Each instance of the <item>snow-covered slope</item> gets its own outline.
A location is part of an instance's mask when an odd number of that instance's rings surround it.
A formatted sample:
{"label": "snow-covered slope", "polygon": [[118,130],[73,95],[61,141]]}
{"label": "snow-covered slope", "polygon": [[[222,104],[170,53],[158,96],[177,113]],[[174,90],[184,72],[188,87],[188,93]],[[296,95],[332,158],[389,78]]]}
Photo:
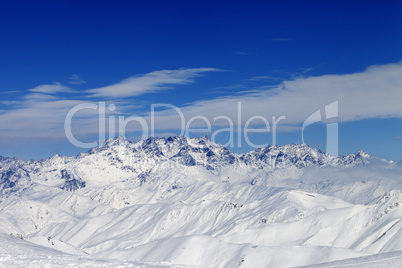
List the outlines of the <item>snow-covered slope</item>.
{"label": "snow-covered slope", "polygon": [[336,261],[313,265],[303,266],[305,268],[321,268],[330,267],[334,268],[338,267],[347,268],[356,268],[360,267],[369,268],[397,268],[402,267],[402,251],[394,251],[396,252],[391,252],[373,255],[362,257]]}
{"label": "snow-covered slope", "polygon": [[306,145],[271,146],[241,155],[232,154],[227,148],[212,142],[206,137],[192,139],[180,136],[165,138],[151,138],[134,144],[121,137],[109,140],[100,146],[75,157],[55,156],[46,160],[25,162],[20,160],[0,157],[0,232],[23,238],[27,241],[76,256],[88,255],[92,258],[130,260],[136,263],[151,263],[171,265],[190,265],[204,267],[276,267],[308,265],[387,252],[402,250],[402,164],[372,157],[362,151],[346,156],[332,156]]}

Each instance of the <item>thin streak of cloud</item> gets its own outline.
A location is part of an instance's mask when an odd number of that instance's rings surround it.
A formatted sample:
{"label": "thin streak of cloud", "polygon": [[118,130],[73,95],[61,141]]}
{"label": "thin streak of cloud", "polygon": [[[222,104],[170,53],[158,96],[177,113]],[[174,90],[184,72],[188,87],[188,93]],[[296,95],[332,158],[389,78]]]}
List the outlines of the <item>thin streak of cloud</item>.
{"label": "thin streak of cloud", "polygon": [[71,92],[71,90],[70,88],[63,85],[60,83],[56,82],[53,84],[49,84],[41,85],[29,90],[29,91],[34,92],[49,94],[52,94],[64,92]]}
{"label": "thin streak of cloud", "polygon": [[68,84],[79,85],[87,83],[87,82],[80,78],[78,75],[74,74],[70,76],[69,79]]}
{"label": "thin streak of cloud", "polygon": [[268,80],[283,80],[283,78],[271,76],[263,75],[265,76],[256,76],[248,79],[248,80],[253,81]]}
{"label": "thin streak of cloud", "polygon": [[38,93],[31,93],[33,94],[29,94],[24,97],[25,100],[38,100],[42,101],[49,100],[54,100],[58,99],[58,97],[53,95]]}
{"label": "thin streak of cloud", "polygon": [[205,93],[210,94],[225,94],[234,93],[234,91],[239,90],[248,90],[248,86],[247,88],[245,85],[238,83],[240,84],[236,84],[227,86],[222,86],[215,88],[215,90],[208,91]]}
{"label": "thin streak of cloud", "polygon": [[295,80],[295,79],[305,76],[307,73],[312,71],[314,69],[312,68],[301,68],[300,70],[296,72],[291,74],[291,79]]}
{"label": "thin streak of cloud", "polygon": [[207,72],[216,72],[221,70],[213,68],[194,68],[192,69],[167,70],[157,71],[137,76],[135,76],[125,79],[118,83],[104,87],[88,90],[87,93],[91,94],[91,97],[131,97],[166,90],[172,88],[172,85],[180,85],[189,84],[194,82],[193,78]]}
{"label": "thin streak of cloud", "polygon": [[13,106],[21,104],[21,101],[10,101],[6,100],[4,101],[0,101],[1,104],[8,106]]}
{"label": "thin streak of cloud", "polygon": [[241,89],[247,89],[247,87],[245,85],[241,84],[233,84],[235,85],[225,86],[218,87],[215,89],[226,89],[230,90]]}
{"label": "thin streak of cloud", "polygon": [[15,91],[0,91],[0,94],[12,94],[17,93],[22,91],[13,90]]}
{"label": "thin streak of cloud", "polygon": [[244,55],[245,56],[250,54],[242,51],[236,51],[234,52],[233,53],[233,54],[238,55]]}

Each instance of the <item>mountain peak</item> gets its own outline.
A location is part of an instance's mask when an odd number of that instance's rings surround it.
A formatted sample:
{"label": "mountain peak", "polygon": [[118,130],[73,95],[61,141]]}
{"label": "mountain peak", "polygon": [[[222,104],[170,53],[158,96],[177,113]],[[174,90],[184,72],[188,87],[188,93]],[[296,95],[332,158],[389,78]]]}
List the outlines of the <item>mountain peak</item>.
{"label": "mountain peak", "polygon": [[127,141],[127,139],[123,136],[119,135],[114,138],[112,139],[115,141],[120,141],[118,142]]}
{"label": "mountain peak", "polygon": [[129,141],[124,137],[119,135],[115,137],[104,141],[99,147],[100,148],[104,148],[116,145],[122,145],[126,143],[127,143],[131,142]]}
{"label": "mountain peak", "polygon": [[359,150],[359,151],[355,153],[356,156],[364,158],[370,158],[371,156],[363,150]]}

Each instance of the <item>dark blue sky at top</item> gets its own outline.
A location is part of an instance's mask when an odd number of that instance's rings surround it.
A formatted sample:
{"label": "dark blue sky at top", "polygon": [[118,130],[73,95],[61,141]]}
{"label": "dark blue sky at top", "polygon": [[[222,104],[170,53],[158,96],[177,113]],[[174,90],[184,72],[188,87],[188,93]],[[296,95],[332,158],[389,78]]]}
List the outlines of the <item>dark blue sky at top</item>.
{"label": "dark blue sky at top", "polygon": [[227,77],[237,77],[240,81],[259,74],[264,75],[276,71],[295,72],[303,68],[313,68],[313,74],[359,72],[368,65],[392,62],[402,57],[402,36],[401,1],[337,1],[329,3],[325,1],[281,1],[277,3],[269,1],[140,1],[2,1],[1,16],[1,90],[22,90],[41,84],[60,80],[76,73],[82,75],[94,87],[112,83],[135,74],[150,72],[156,70],[200,66],[208,66],[233,71],[223,77],[213,77],[222,80],[213,84],[225,86]]}
{"label": "dark blue sky at top", "polygon": [[[258,86],[248,79],[257,76],[269,76],[289,79],[308,70],[308,75],[339,74],[358,72],[370,65],[402,61],[402,1],[0,1],[0,93],[0,98],[4,100],[18,99],[30,89],[42,84],[48,84],[56,81],[66,85],[71,74],[77,74],[88,83],[74,86],[78,90],[105,86],[134,75],[148,73],[156,70],[205,67],[216,68],[227,71],[207,74],[193,85],[177,86],[174,94],[154,94],[141,96],[132,101],[141,103],[162,102],[180,105],[203,99],[209,99],[245,90],[239,84],[245,85],[251,89]],[[361,130],[356,133],[347,125],[340,126],[340,130],[344,129],[352,139],[344,142],[354,151],[353,135],[362,135]],[[401,126],[395,127],[395,123],[381,122],[382,127],[390,132],[400,132]],[[42,157],[47,155],[24,154],[22,148],[15,148],[16,156],[27,157]],[[402,158],[396,150],[386,157],[390,158]],[[298,142],[285,134],[283,143]],[[13,155],[9,147],[1,154]],[[278,81],[272,80],[265,82],[277,85]],[[384,154],[376,148],[371,153]],[[63,147],[57,149],[66,152],[72,151]],[[370,152],[370,139],[366,145]],[[352,153],[344,148],[343,153]],[[49,149],[48,154],[54,153]]]}

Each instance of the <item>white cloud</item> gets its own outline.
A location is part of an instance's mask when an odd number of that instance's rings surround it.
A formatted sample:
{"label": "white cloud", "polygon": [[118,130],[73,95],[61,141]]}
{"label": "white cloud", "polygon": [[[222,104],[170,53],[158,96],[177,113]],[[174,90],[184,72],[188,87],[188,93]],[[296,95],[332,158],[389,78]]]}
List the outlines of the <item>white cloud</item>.
{"label": "white cloud", "polygon": [[[75,105],[86,103],[99,104],[96,102],[89,102],[84,99],[62,99],[58,93],[69,92],[73,92],[73,90],[59,83],[41,85],[29,90],[30,93],[17,100],[0,102],[8,108],[1,111],[0,116],[0,133],[2,133],[2,137],[24,137],[28,138],[61,137],[65,136],[64,123],[67,114]],[[160,90],[166,89],[168,84],[173,85],[192,83],[193,78],[205,72],[218,71],[217,69],[207,68],[200,68],[196,69],[189,69],[157,71],[143,75],[129,78],[117,84],[85,92],[100,97],[113,96],[117,97],[126,96],[134,96]],[[99,118],[97,110],[87,109],[76,114],[73,120],[73,130],[78,136],[96,134],[98,129],[98,124]],[[117,102],[113,102],[117,107],[116,111],[112,111],[116,115],[125,115],[129,116],[133,110],[137,110],[142,107],[131,103]]]}
{"label": "white cloud", "polygon": [[220,70],[212,68],[194,68],[192,69],[166,70],[156,71],[138,76],[134,76],[123,80],[119,83],[100,88],[88,90],[88,93],[92,94],[92,97],[124,97],[137,96],[149,93],[170,89],[172,85],[182,85],[192,83],[194,78],[206,72],[215,72]]}
{"label": "white cloud", "polygon": [[81,79],[78,75],[74,74],[70,76],[69,79],[68,84],[72,84],[77,85],[88,83],[87,82]]}
{"label": "white cloud", "polygon": [[302,78],[306,76],[305,75],[309,72],[313,70],[313,68],[300,68],[299,71],[295,72],[291,74],[290,73],[290,77],[293,81],[294,80],[298,78]]}
{"label": "white cloud", "polygon": [[29,90],[29,91],[34,92],[36,92],[48,94],[53,94],[63,92],[70,92],[71,90],[70,88],[63,85],[60,83],[56,82],[53,84],[49,84],[41,85]]}
{"label": "white cloud", "polygon": [[[185,118],[186,124],[193,116],[203,116],[211,122],[213,127],[227,127],[227,120],[213,120],[218,116],[226,116],[231,119],[237,128],[238,122],[238,103],[241,102],[241,117],[240,124],[244,126],[247,120],[254,116],[264,116],[272,125],[272,116],[286,116],[278,131],[297,131],[309,115],[320,109],[324,114],[323,107],[337,100],[339,104],[339,111],[338,122],[354,121],[369,118],[384,118],[389,117],[402,118],[402,61],[401,63],[372,66],[362,72],[350,74],[336,75],[326,75],[314,77],[301,77],[290,81],[286,81],[275,87],[262,87],[257,90],[222,97],[209,100],[199,101],[179,107]],[[64,122],[67,112],[77,104],[89,102],[81,100],[63,100],[41,92],[57,92],[57,90],[49,90],[45,89],[29,94],[12,108],[4,110],[0,114],[0,131],[4,137],[62,137],[64,133]],[[203,72],[216,70],[214,69],[188,69],[175,71],[159,71],[128,79],[119,84],[89,92],[101,96],[133,96],[165,89],[167,85],[191,83],[193,77]],[[77,114],[73,121],[73,130],[77,137],[81,135],[96,134],[98,129],[98,119],[96,110],[88,110],[84,113]],[[155,125],[158,132],[171,132],[180,128],[182,123],[176,110],[169,109],[156,112]],[[150,126],[149,110],[141,110],[142,114],[138,114],[138,107],[133,112],[133,107],[123,103],[115,103],[117,109],[113,114],[128,116],[143,116]],[[129,123],[128,131],[140,130],[139,124]],[[204,127],[202,120],[195,120],[190,127]],[[250,125],[254,126],[262,121],[255,120]],[[112,91],[115,86],[117,91]]]}
{"label": "white cloud", "polygon": [[[274,88],[261,90],[257,92],[247,93],[241,96],[230,96],[204,101],[200,101],[180,108],[187,121],[192,117],[201,115],[205,117],[216,126],[222,126],[226,124],[225,120],[214,121],[214,117],[222,115],[227,116],[236,124],[238,120],[237,104],[241,101],[242,111],[242,119],[240,123],[244,124],[248,119],[254,116],[263,116],[272,122],[272,116],[286,116],[286,120],[280,121],[290,127],[299,125],[305,121],[309,115],[335,101],[339,102],[339,111],[338,122],[352,121],[371,118],[402,117],[402,63],[372,66],[359,73],[339,75],[326,75],[315,77],[300,78],[290,81],[286,81]],[[156,127],[162,129],[171,129],[180,127],[180,121],[177,112],[173,110],[168,110],[157,113]],[[197,126],[196,120],[192,126]],[[202,121],[198,120],[201,126]]]}
{"label": "white cloud", "polygon": [[[7,111],[7,112],[0,115],[0,131],[3,136],[25,137],[29,138],[34,137],[60,137],[64,135],[64,122],[67,112],[76,105],[85,102],[77,100],[55,100],[51,101],[38,99],[29,99],[19,105],[23,105],[17,109]],[[82,127],[87,129],[92,127],[97,121],[93,122],[94,117],[97,113],[94,109],[91,114],[86,114],[83,122]]]}
{"label": "white cloud", "polygon": [[[247,90],[247,87],[244,85],[239,83],[237,84],[236,84],[228,86],[222,86],[215,88],[218,89],[222,89],[233,90],[237,90],[241,89],[243,90]],[[225,91],[220,91],[223,92],[227,92]],[[213,92],[216,93],[216,91]]]}
{"label": "white cloud", "polygon": [[31,93],[33,94],[29,94],[24,97],[25,100],[55,100],[59,98],[53,95],[46,94],[40,93]]}

